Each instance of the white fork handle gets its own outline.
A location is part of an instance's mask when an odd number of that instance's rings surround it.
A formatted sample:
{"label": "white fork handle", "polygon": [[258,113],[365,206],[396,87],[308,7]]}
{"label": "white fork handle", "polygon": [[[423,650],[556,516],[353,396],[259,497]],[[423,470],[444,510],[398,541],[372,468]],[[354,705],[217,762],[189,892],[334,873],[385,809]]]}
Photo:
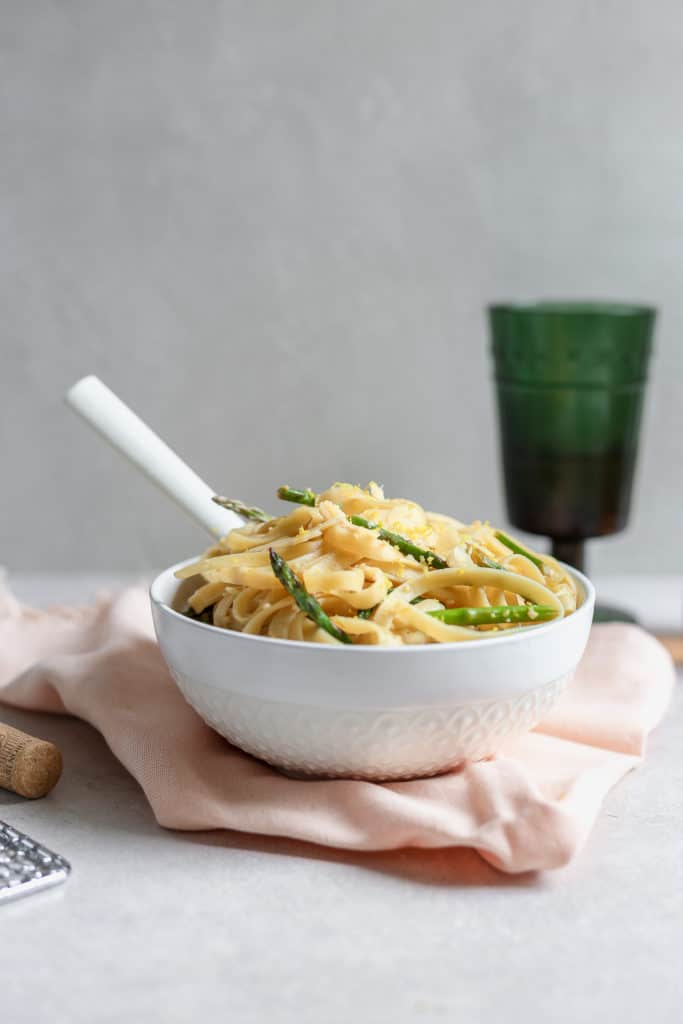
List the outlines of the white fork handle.
{"label": "white fork handle", "polygon": [[103,437],[116,449],[127,458],[214,537],[223,535],[236,527],[243,525],[243,519],[236,514],[215,504],[211,499],[215,492],[185,463],[123,402],[96,376],[86,376],[74,384],[65,395],[66,402]]}

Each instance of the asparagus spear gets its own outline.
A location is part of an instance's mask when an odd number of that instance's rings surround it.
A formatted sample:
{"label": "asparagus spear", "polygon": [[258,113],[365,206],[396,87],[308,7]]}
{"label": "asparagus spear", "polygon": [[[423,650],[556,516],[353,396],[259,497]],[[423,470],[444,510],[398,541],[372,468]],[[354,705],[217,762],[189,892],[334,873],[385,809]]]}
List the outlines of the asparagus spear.
{"label": "asparagus spear", "polygon": [[517,542],[501,531],[497,531],[495,535],[497,539],[512,551],[527,558],[542,571],[546,570],[543,562],[540,558],[521,546]]}
{"label": "asparagus spear", "polygon": [[534,622],[543,621],[556,617],[558,613],[556,609],[551,606],[537,604],[525,605],[504,605],[484,607],[465,607],[434,610],[426,613],[448,624],[473,626],[500,623],[517,622]]}
{"label": "asparagus spear", "polygon": [[352,644],[351,637],[332,622],[316,599],[306,589],[287,563],[274,549],[270,547],[269,551],[271,564],[274,574],[293,598],[300,609],[317,625],[339,641],[346,644]]}
{"label": "asparagus spear", "polygon": [[297,503],[310,506],[314,506],[316,501],[316,493],[309,489],[302,490],[291,488],[285,485],[278,488],[277,495],[281,500]]}
{"label": "asparagus spear", "polygon": [[448,563],[434,552],[419,547],[405,537],[387,530],[359,516],[351,515],[348,520],[354,525],[372,530],[377,530],[380,538],[394,546],[404,554],[412,556],[417,560],[426,562],[431,568],[443,569],[448,567]]}
{"label": "asparagus spear", "polygon": [[270,520],[274,517],[258,507],[250,507],[246,505],[241,501],[237,499],[230,499],[222,496],[214,495],[211,499],[218,505],[228,509],[242,516],[247,519],[254,521],[265,522]]}
{"label": "asparagus spear", "polygon": [[[540,605],[525,605],[515,606],[466,607],[446,609],[440,609],[427,612],[431,616],[449,624],[466,625],[472,626],[493,624],[505,622],[534,622],[547,620],[556,616],[557,612],[552,606]],[[378,606],[358,612],[358,617],[368,619]],[[424,597],[420,595],[409,601],[412,606],[424,601]]]}
{"label": "asparagus spear", "polygon": [[[410,555],[420,561],[425,561],[430,567],[441,569],[448,567],[448,563],[435,553],[417,546],[407,539],[359,516],[350,516],[349,520],[352,524],[368,529],[378,530],[378,536],[394,546],[404,554]],[[278,497],[287,501],[313,506],[316,500],[316,494],[309,489],[303,490],[294,489],[287,486],[281,486],[278,490]]]}

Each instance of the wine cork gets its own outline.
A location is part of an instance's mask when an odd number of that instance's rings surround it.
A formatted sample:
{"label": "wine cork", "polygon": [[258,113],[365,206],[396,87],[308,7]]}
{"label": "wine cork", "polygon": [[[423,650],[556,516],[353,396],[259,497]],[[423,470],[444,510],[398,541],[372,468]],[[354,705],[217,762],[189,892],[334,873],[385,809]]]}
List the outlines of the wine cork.
{"label": "wine cork", "polygon": [[683,665],[683,634],[656,634],[657,638],[667,649],[671,655],[676,665]]}
{"label": "wine cork", "polygon": [[60,751],[54,744],[29,735],[10,726],[0,723],[0,786],[26,798],[34,799],[44,796],[51,791],[61,776],[62,768],[62,757]]}

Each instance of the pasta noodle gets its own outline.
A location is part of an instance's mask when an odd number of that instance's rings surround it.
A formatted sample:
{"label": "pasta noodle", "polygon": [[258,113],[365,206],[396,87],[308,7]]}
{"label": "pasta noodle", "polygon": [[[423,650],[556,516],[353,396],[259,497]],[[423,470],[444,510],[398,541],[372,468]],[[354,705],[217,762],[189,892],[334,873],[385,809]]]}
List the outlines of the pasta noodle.
{"label": "pasta noodle", "polygon": [[[567,616],[576,609],[579,598],[573,577],[552,557],[528,551],[484,522],[465,524],[446,515],[428,512],[411,500],[386,498],[381,488],[374,483],[365,488],[339,482],[315,497],[314,505],[297,505],[285,516],[248,523],[224,536],[198,561],[176,573],[181,579],[200,578],[189,599],[188,614],[219,627],[255,635],[335,645],[339,641],[303,610],[272,569],[271,550],[281,557],[332,623],[355,644],[393,646],[465,641],[535,627],[536,608],[542,606],[546,618]],[[448,621],[447,609],[491,609],[488,623],[469,625]],[[507,622],[495,619],[501,608],[505,617],[507,608],[519,606],[519,621]],[[387,534],[409,542],[418,554],[405,553]],[[370,528],[355,524],[349,517],[360,517]],[[433,562],[447,567],[434,569]]]}

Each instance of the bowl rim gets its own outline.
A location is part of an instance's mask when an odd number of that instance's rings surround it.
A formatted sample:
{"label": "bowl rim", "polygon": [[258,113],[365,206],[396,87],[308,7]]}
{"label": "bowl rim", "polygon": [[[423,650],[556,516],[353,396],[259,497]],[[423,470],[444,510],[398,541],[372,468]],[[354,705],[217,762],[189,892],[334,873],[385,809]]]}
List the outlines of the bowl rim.
{"label": "bowl rim", "polygon": [[234,640],[238,638],[245,642],[274,644],[311,651],[344,652],[346,656],[358,656],[359,652],[375,656],[394,654],[405,655],[409,653],[480,649],[531,641],[533,637],[544,636],[551,630],[566,629],[577,617],[582,618],[589,614],[592,618],[596,592],[593,584],[584,574],[565,563],[559,563],[578,581],[585,595],[580,606],[569,616],[514,631],[508,631],[505,635],[461,642],[407,645],[394,647],[371,645],[322,644],[296,640],[247,634],[218,627],[192,619],[171,607],[159,594],[161,587],[180,569],[197,561],[196,556],[170,566],[157,575],[148,589],[151,603],[173,618],[183,622],[186,627],[209,631],[213,635],[222,635]]}

